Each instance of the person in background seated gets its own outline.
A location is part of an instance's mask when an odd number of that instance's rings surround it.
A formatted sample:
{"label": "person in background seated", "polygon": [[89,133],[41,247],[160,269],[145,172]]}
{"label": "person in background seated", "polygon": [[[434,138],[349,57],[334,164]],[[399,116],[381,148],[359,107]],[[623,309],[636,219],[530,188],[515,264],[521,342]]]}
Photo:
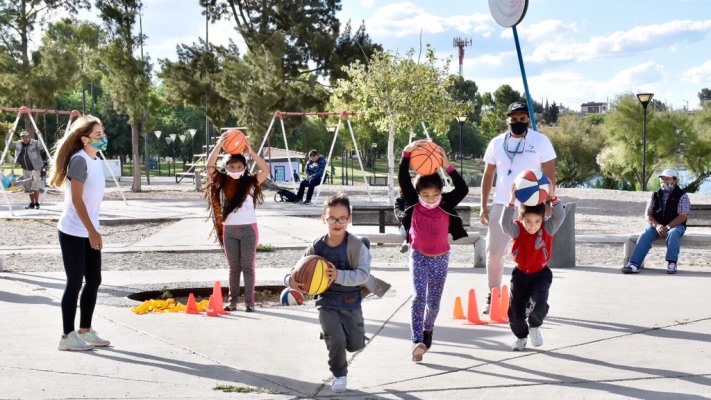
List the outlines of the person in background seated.
{"label": "person in background seated", "polygon": [[673,169],[665,169],[659,176],[661,188],[653,193],[646,209],[646,217],[649,223],[645,231],[640,234],[634,251],[627,265],[621,269],[622,273],[628,274],[640,272],[644,259],[651,248],[653,242],[659,239],[665,239],[667,246],[666,257],[668,274],[675,274],[677,270],[678,257],[680,251],[681,239],[686,229],[686,223],[690,209],[690,201],[688,196],[678,185],[678,173]]}
{"label": "person in background seated", "polygon": [[[323,156],[319,155],[318,150],[312,149],[309,153],[309,162],[307,163],[305,172],[306,176],[304,180],[301,181],[297,196],[298,201],[310,206],[311,200],[315,187],[321,184],[321,180],[326,168],[326,160]],[[305,202],[303,199],[304,192],[308,186],[308,189]]]}

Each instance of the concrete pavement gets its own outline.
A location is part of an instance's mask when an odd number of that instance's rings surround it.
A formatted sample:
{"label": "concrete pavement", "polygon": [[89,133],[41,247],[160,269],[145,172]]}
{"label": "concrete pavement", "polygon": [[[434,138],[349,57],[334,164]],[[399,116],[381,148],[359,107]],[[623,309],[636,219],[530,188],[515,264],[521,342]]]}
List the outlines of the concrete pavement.
{"label": "concrete pavement", "polygon": [[[312,305],[258,307],[256,313],[237,312],[219,318],[180,314],[132,314],[126,295],[137,287],[170,287],[173,282],[209,282],[220,279],[226,285],[225,270],[105,271],[93,325],[113,346],[82,353],[57,351],[61,322],[59,306],[64,285],[64,272],[32,273],[0,272],[0,314],[7,327],[6,344],[0,350],[0,398],[32,399],[80,398],[263,399],[330,398],[399,399],[508,399],[552,398],[569,399],[711,399],[711,311],[706,305],[710,273],[707,268],[683,269],[673,277],[660,270],[647,269],[637,276],[621,275],[618,270],[593,266],[554,270],[550,313],[542,329],[544,346],[516,353],[509,350],[513,339],[507,324],[467,325],[451,317],[455,296],[461,296],[466,307],[467,292],[472,288],[484,293],[486,271],[469,268],[451,268],[434,334],[434,344],[420,365],[410,362],[409,319],[410,286],[405,257],[398,263],[378,262],[378,247],[373,248],[373,272],[394,286],[382,299],[368,298],[363,303],[367,334],[370,340],[364,350],[350,356],[348,393],[333,395],[328,386],[327,352],[319,334],[318,314]],[[124,251],[162,251],[180,247],[189,251],[214,251],[214,246],[205,236],[210,226],[205,222],[204,202],[150,202],[121,205],[109,200],[103,210],[105,218],[174,219],[173,225],[135,244],[126,244]],[[324,226],[314,217],[285,216],[268,201],[259,216],[261,242],[285,247],[300,247],[323,232]],[[278,282],[289,269],[261,266],[257,270],[258,284]],[[0,257],[7,259],[20,250],[2,247]],[[292,210],[307,216],[320,208]]]}

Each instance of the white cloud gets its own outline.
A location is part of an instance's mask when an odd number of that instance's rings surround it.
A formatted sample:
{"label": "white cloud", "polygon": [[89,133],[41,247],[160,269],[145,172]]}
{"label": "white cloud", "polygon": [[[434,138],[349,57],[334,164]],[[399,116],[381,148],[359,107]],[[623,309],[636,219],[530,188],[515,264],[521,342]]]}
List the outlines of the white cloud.
{"label": "white cloud", "polygon": [[369,32],[373,35],[386,35],[400,37],[422,33],[433,34],[454,30],[467,34],[477,34],[483,37],[487,37],[491,35],[493,27],[493,20],[488,14],[478,13],[467,15],[459,15],[444,17],[429,13],[424,9],[410,2],[400,2],[386,5],[374,11],[372,17],[368,19]]}
{"label": "white cloud", "polygon": [[708,84],[711,80],[711,60],[710,60],[698,66],[690,68],[685,71],[681,74],[681,80],[688,83],[699,84]]}
{"label": "white cloud", "polygon": [[592,37],[588,42],[579,43],[568,40],[544,43],[537,47],[527,59],[533,62],[562,61],[587,61],[604,57],[611,57],[621,55],[628,56],[632,54],[654,49],[668,47],[674,48],[680,43],[701,41],[711,30],[711,20],[700,21],[682,20],[677,20],[659,24],[635,27],[626,31],[617,31],[605,36]]}
{"label": "white cloud", "polygon": [[372,8],[373,4],[374,4],[374,0],[360,0],[360,4],[363,8],[368,9]]}
{"label": "white cloud", "polygon": [[[527,26],[520,26],[516,28],[520,38],[529,42],[534,42],[545,41],[568,34],[578,32],[579,30],[575,23],[566,24],[560,20],[549,19]],[[510,29],[506,29],[501,32],[501,38],[513,38],[513,31]]]}
{"label": "white cloud", "polygon": [[654,62],[649,61],[620,71],[610,79],[610,83],[620,88],[634,89],[644,85],[646,85],[661,81],[664,75],[664,67]]}

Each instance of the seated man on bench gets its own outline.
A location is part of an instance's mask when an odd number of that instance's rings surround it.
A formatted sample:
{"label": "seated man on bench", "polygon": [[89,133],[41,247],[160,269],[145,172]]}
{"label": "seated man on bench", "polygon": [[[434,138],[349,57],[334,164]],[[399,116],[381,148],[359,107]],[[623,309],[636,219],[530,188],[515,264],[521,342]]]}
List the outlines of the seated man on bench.
{"label": "seated man on bench", "polygon": [[[326,159],[319,154],[317,150],[314,149],[309,152],[309,161],[307,164],[305,172],[306,175],[305,179],[301,181],[297,196],[297,201],[301,202],[306,205],[311,204],[311,200],[315,187],[321,184],[321,180],[326,167]],[[303,199],[304,192],[308,186],[308,189],[305,202]]]}
{"label": "seated man on bench", "polygon": [[653,193],[646,210],[649,225],[639,237],[634,251],[628,264],[620,270],[626,274],[640,272],[643,261],[651,247],[653,242],[661,238],[665,239],[667,244],[666,258],[668,274],[673,274],[677,272],[677,265],[681,242],[681,237],[685,234],[687,220],[690,208],[690,201],[688,195],[678,187],[678,176],[676,171],[672,169],[666,169],[659,176],[661,188]]}

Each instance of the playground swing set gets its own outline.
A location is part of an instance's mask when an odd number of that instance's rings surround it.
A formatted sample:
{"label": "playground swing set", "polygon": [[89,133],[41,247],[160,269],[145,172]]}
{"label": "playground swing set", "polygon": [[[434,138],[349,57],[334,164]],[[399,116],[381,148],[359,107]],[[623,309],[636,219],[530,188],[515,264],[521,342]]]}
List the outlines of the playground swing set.
{"label": "playground swing set", "polygon": [[[2,194],[11,216],[15,216],[13,208],[6,191],[4,182],[6,157],[9,157],[9,152],[10,146],[15,142],[17,127],[24,114],[28,118],[47,156],[47,160],[48,165],[52,165],[52,155],[48,148],[43,134],[37,126],[33,113],[37,115],[42,114],[45,119],[45,129],[46,127],[46,114],[55,114],[57,117],[57,127],[59,127],[59,115],[69,115],[69,119],[65,128],[64,135],[68,134],[72,122],[82,115],[78,110],[67,111],[46,109],[32,109],[25,106],[18,108],[0,107],[0,111],[5,112],[17,112],[15,120],[6,137],[4,149],[0,158],[0,193]],[[110,172],[116,185],[120,192],[125,204],[128,204],[115,175],[109,166],[103,153],[98,151],[107,168]],[[44,193],[44,191],[40,191],[40,204]]]}

